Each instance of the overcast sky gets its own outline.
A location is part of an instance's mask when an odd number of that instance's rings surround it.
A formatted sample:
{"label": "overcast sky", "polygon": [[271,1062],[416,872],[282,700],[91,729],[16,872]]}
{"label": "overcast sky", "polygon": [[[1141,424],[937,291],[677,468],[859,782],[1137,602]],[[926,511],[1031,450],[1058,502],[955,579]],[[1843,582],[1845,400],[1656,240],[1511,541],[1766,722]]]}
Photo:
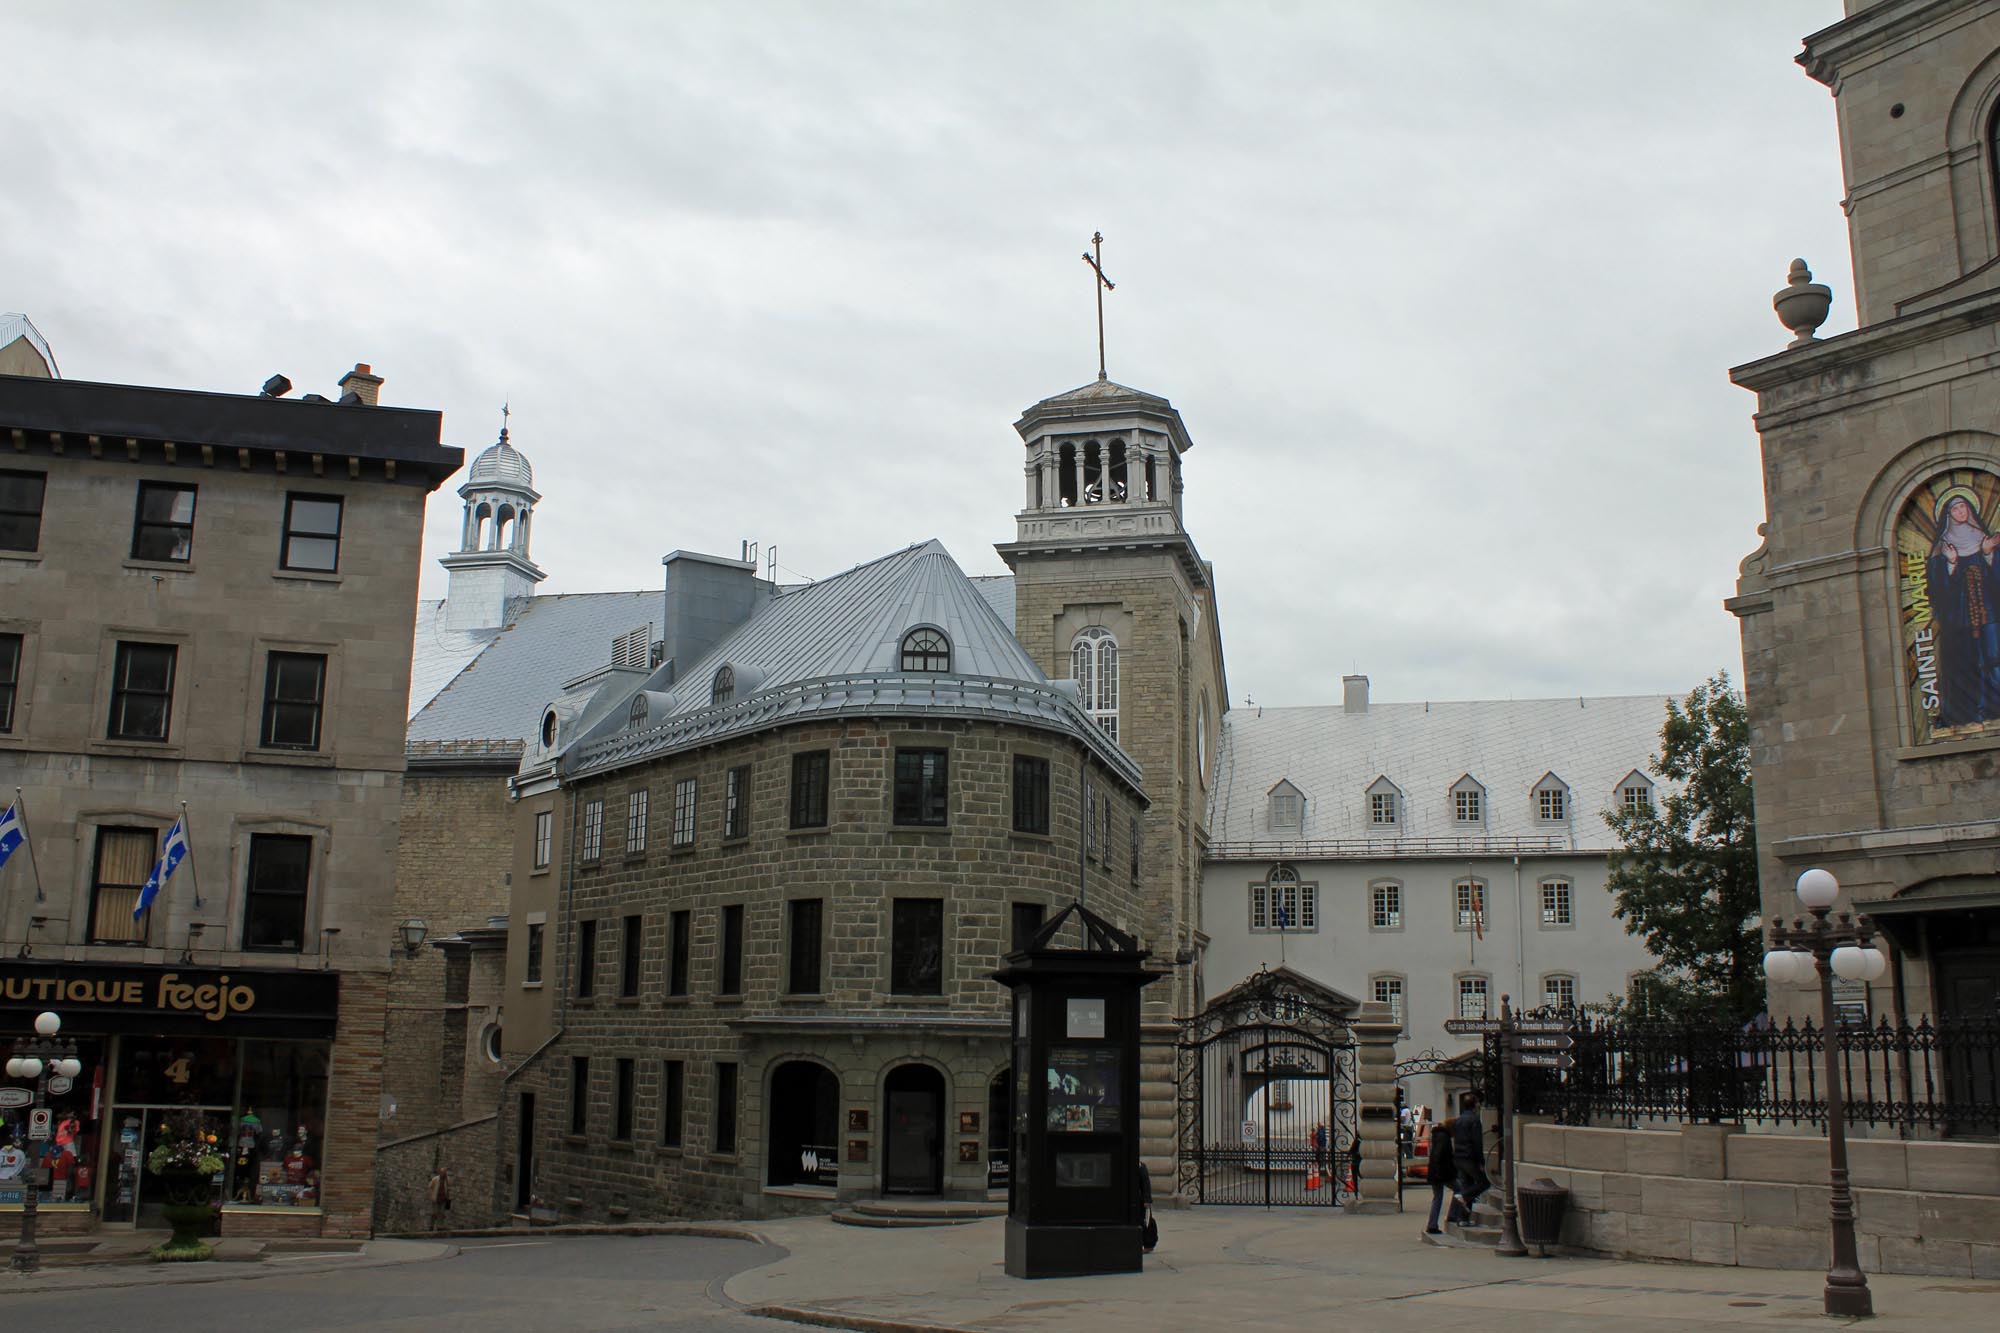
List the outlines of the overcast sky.
{"label": "overcast sky", "polygon": [[[472,455],[495,437],[504,400],[541,492],[531,551],[555,592],[658,587],[663,552],[775,546],[785,575],[822,577],[916,540],[942,538],[968,573],[996,573],[1022,497],[1019,411],[1097,373],[1087,238],[1103,231],[1110,377],[1173,400],[1197,444],[1186,463],[1185,521],[1215,571],[1233,702],[1329,703],[1355,668],[1395,701],[1684,691],[1719,667],[1741,672],[1737,623],[1722,607],[1763,513],[1752,398],[1725,371],[1785,346],[1769,301],[1797,254],[1836,292],[1827,334],[1854,326],[1833,100],[1792,63],[1801,37],[1841,18],[1840,0],[1247,4],[779,3],[281,5],[189,3],[8,5],[0,13],[12,95],[0,146],[0,305],[34,317],[68,377],[252,393],[274,371],[322,394],[357,360],[385,375],[384,402],[444,410],[445,440]],[[429,506],[423,593],[438,597],[461,514],[454,481]]]}

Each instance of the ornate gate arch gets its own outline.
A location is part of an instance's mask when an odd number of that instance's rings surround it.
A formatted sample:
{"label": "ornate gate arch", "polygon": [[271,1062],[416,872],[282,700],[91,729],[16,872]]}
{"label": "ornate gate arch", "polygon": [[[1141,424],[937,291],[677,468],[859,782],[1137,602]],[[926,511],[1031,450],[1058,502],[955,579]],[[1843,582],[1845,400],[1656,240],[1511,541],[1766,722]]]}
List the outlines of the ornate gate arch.
{"label": "ornate gate arch", "polygon": [[1275,1206],[1332,1206],[1353,1189],[1358,1129],[1356,1047],[1346,1018],[1354,1004],[1286,969],[1261,971],[1217,998],[1201,1014],[1182,1021],[1177,1053],[1179,1191],[1189,1202]]}

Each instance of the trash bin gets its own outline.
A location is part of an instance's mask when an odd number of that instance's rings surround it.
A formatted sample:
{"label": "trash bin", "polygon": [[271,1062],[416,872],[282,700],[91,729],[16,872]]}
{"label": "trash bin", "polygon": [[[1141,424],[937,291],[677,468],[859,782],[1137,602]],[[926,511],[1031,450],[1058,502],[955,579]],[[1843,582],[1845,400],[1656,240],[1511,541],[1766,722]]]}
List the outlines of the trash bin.
{"label": "trash bin", "polygon": [[1520,1239],[1524,1244],[1547,1247],[1559,1244],[1569,1191],[1546,1177],[1516,1187],[1516,1197]]}

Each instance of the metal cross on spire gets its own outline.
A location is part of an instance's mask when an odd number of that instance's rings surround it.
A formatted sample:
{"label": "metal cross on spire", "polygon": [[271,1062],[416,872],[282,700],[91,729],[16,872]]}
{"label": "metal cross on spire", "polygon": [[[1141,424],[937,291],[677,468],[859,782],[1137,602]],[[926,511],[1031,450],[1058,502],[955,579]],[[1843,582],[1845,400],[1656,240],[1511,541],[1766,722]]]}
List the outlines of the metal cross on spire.
{"label": "metal cross on spire", "polygon": [[1115,290],[1115,285],[1104,273],[1101,266],[1101,246],[1103,239],[1101,232],[1094,232],[1091,242],[1096,253],[1086,252],[1082,255],[1083,260],[1093,268],[1097,280],[1093,287],[1096,294],[1098,336],[1100,359],[1099,381],[1106,381],[1108,377],[1106,372],[1104,342],[1103,293],[1107,290]]}
{"label": "metal cross on spire", "polygon": [[510,416],[510,407],[508,403],[503,402],[503,426],[500,436],[500,440],[505,443],[508,439],[508,424]]}

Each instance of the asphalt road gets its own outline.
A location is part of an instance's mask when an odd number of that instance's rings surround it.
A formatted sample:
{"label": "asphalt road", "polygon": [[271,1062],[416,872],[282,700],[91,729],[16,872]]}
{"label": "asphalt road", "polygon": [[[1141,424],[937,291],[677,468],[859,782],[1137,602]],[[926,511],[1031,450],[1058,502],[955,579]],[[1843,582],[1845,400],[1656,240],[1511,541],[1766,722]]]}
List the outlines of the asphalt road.
{"label": "asphalt road", "polygon": [[521,1240],[465,1240],[459,1256],[435,1261],[289,1277],[265,1276],[247,1280],[118,1288],[95,1292],[77,1289],[5,1298],[0,1314],[8,1330],[59,1330],[64,1333],[188,1330],[203,1333],[264,1333],[268,1330],[463,1329],[480,1331],[648,1328],[685,1333],[767,1333],[786,1326],[736,1313],[720,1298],[721,1283],[733,1274],[784,1255],[782,1250],[743,1241],[677,1236],[601,1236]]}

